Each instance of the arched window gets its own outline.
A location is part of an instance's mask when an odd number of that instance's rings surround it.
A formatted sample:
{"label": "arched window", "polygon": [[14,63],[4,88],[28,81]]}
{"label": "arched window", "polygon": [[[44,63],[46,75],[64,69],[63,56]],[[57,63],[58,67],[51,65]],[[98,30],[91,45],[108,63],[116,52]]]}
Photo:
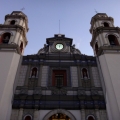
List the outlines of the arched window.
{"label": "arched window", "polygon": [[109,27],[109,24],[106,22],[102,23],[104,24],[104,27]]}
{"label": "arched window", "polygon": [[37,76],[37,68],[35,67],[33,68],[32,69],[31,74],[31,78],[36,78]]}
{"label": "arched window", "polygon": [[20,51],[22,54],[23,48],[23,42],[21,42],[20,47]]}
{"label": "arched window", "polygon": [[8,43],[10,39],[11,34],[9,33],[5,33],[1,36],[0,41],[0,43],[8,44]]}
{"label": "arched window", "polygon": [[15,25],[15,20],[12,20],[10,23],[10,25]]}
{"label": "arched window", "polygon": [[95,46],[95,51],[97,55],[98,52],[98,43],[96,41]]}
{"label": "arched window", "polygon": [[82,75],[84,79],[88,79],[88,72],[86,68],[83,68],[82,71]]}
{"label": "arched window", "polygon": [[87,120],[95,120],[93,116],[89,116]]}
{"label": "arched window", "polygon": [[117,36],[112,35],[108,35],[108,40],[109,38],[110,45],[119,45],[118,41],[116,37]]}
{"label": "arched window", "polygon": [[32,120],[31,116],[26,116],[24,120]]}

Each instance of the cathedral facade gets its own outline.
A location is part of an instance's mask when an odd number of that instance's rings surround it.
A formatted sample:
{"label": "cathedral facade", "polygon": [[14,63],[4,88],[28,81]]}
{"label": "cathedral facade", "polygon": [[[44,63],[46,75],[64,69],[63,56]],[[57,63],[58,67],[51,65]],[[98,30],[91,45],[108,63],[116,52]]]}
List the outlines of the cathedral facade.
{"label": "cathedral facade", "polygon": [[0,72],[0,120],[120,120],[120,90],[119,92],[120,84],[120,71],[119,73],[120,65],[120,28],[114,26],[114,20],[112,17],[108,17],[106,13],[98,13],[92,17],[91,21],[91,25],[90,32],[92,35],[92,39],[90,44],[94,52],[94,56],[88,56],[81,53],[72,43],[74,39],[66,37],[64,34],[55,34],[54,37],[47,38],[43,47],[36,54],[32,55],[28,55],[24,56],[23,53],[28,41],[27,42],[26,34],[28,31],[28,18],[23,12],[19,11],[13,11],[12,13],[5,16],[5,20],[4,24],[0,24]]}

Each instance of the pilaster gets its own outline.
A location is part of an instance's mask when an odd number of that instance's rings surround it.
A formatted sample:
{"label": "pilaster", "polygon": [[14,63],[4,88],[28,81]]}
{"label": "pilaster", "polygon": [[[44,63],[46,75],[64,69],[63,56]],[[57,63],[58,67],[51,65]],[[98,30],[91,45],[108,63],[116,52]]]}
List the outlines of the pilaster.
{"label": "pilaster", "polygon": [[88,69],[89,71],[89,75],[91,82],[91,87],[92,87],[96,86],[94,84],[92,73],[91,67],[90,65]]}
{"label": "pilaster", "polygon": [[22,120],[23,112],[23,108],[20,108],[18,116],[18,120]]}
{"label": "pilaster", "polygon": [[25,81],[24,86],[28,86],[28,82],[30,75],[31,65],[29,63],[28,67],[27,72],[25,79]]}
{"label": "pilaster", "polygon": [[34,120],[39,120],[39,113],[38,109],[35,109],[34,114]]}
{"label": "pilaster", "polygon": [[82,108],[81,111],[81,120],[85,120],[85,109]]}
{"label": "pilaster", "polygon": [[38,86],[41,86],[41,82],[42,74],[42,69],[43,65],[42,64],[39,66],[40,70],[39,68],[38,80]]}
{"label": "pilaster", "polygon": [[80,66],[77,66],[78,76],[78,86],[82,87],[80,86],[82,86],[81,75]]}
{"label": "pilaster", "polygon": [[97,120],[101,120],[100,119],[99,109],[95,109],[95,113],[96,113]]}

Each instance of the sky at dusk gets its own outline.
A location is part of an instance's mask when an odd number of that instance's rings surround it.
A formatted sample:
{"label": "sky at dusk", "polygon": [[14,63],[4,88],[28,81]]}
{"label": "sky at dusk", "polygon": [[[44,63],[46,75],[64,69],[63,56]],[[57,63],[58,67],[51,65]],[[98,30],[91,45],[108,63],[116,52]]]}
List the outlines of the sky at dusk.
{"label": "sky at dusk", "polygon": [[0,24],[4,24],[4,16],[8,14],[11,14],[12,11],[20,11],[23,7],[26,8],[22,11],[27,15],[28,19],[28,24],[29,30],[27,34],[28,45],[27,46],[25,50],[25,55],[32,54],[36,54],[40,48],[42,48],[46,42],[46,38],[53,37],[54,35],[59,33],[59,19],[60,21],[60,32],[61,34],[65,34],[66,37],[74,39],[73,40],[73,44],[75,44],[77,49],[78,48],[81,52],[82,54],[91,55],[93,55],[93,51],[90,45],[90,42],[92,37],[89,31],[91,18],[96,14],[95,10],[95,8],[98,13],[105,13],[109,16],[113,17],[115,26],[116,26],[120,27],[120,0],[18,0],[0,0],[1,7],[0,8]]}

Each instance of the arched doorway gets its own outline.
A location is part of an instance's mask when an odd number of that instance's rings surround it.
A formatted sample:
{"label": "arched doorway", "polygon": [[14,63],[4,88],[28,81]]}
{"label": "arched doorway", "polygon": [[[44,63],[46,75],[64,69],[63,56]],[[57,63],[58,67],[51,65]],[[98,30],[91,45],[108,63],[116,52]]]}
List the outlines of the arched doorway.
{"label": "arched doorway", "polygon": [[58,113],[53,115],[47,120],[71,120],[66,114]]}
{"label": "arched doorway", "polygon": [[25,116],[24,120],[32,120],[31,116],[27,115],[28,116]]}
{"label": "arched doorway", "polygon": [[87,120],[95,120],[95,117],[93,115],[89,115],[88,117],[87,115]]}
{"label": "arched doorway", "polygon": [[76,119],[72,113],[64,109],[57,109],[50,111],[48,114],[47,113],[43,119],[44,120],[76,120]]}

